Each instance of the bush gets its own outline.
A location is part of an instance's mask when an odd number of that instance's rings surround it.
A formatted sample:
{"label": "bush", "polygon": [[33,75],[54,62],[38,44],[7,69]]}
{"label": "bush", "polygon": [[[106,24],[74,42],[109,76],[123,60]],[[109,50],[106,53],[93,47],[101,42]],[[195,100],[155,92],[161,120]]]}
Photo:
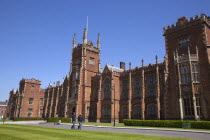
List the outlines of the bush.
{"label": "bush", "polygon": [[61,120],[61,123],[70,123],[71,122],[71,118],[58,117],[52,118],[54,117],[51,118],[47,118],[47,122],[51,122],[55,123],[59,121],[57,120]]}
{"label": "bush", "polygon": [[189,123],[191,124],[191,128],[202,129],[210,129],[210,121],[189,121],[173,120],[135,120],[129,119],[125,119],[123,120],[124,124],[124,125],[129,126],[142,126],[159,127],[165,127],[178,128],[182,128],[182,124],[185,123]]}
{"label": "bush", "polygon": [[193,121],[189,122],[191,123],[191,128],[204,129],[210,129],[210,121]]}
{"label": "bush", "polygon": [[42,118],[13,118],[13,121],[23,121],[36,120],[45,120]]}

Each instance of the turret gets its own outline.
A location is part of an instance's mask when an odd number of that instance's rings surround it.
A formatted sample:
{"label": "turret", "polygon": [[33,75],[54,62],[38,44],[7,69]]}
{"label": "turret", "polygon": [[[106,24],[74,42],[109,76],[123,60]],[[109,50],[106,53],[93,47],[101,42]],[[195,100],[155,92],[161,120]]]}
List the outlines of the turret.
{"label": "turret", "polygon": [[100,34],[98,34],[97,47],[99,50],[100,48]]}
{"label": "turret", "polygon": [[72,44],[73,50],[76,46],[76,34],[74,32],[74,35]]}
{"label": "turret", "polygon": [[142,58],[142,69],[144,66],[144,60]]}
{"label": "turret", "polygon": [[84,29],[83,40],[83,44],[87,44],[87,31],[85,27]]}
{"label": "turret", "polygon": [[156,57],[156,64],[158,64],[158,56],[156,55],[155,59]]}

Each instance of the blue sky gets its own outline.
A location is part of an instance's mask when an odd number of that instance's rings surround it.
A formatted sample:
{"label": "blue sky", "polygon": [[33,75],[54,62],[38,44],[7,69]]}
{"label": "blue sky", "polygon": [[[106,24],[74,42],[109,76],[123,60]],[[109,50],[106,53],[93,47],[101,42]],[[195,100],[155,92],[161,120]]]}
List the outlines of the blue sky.
{"label": "blue sky", "polygon": [[101,56],[102,68],[107,63],[118,67],[120,61],[126,62],[126,67],[130,61],[133,68],[140,65],[142,57],[146,64],[155,63],[155,55],[159,55],[159,60],[162,61],[165,54],[165,46],[163,34],[163,27],[169,25],[176,23],[177,19],[183,16],[190,17],[204,13],[210,17],[210,12],[209,8],[210,2],[207,0],[122,0],[0,0],[0,100],[4,100],[8,99],[9,91],[13,89],[17,89],[19,85],[19,81],[23,78],[35,78],[42,81],[42,88],[46,88],[50,81],[53,82],[60,80],[69,72],[70,67],[71,51],[73,34],[76,33],[77,37],[77,44],[82,42],[83,29],[86,25],[86,17],[89,16],[88,36],[88,40],[92,41],[96,45],[97,38],[97,34],[101,33]]}

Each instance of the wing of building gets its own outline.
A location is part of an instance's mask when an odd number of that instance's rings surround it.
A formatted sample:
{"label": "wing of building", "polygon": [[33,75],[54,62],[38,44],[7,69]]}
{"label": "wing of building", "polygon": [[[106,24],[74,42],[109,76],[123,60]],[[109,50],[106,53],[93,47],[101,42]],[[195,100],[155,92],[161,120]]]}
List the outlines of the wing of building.
{"label": "wing of building", "polygon": [[101,53],[100,42],[100,34],[98,37],[96,47],[92,42],[87,40],[87,32],[84,28],[83,40],[82,44],[76,44],[76,35],[74,35],[72,45],[72,57],[69,74],[65,77],[63,83],[57,82],[55,85],[49,84],[48,89],[40,90],[41,81],[34,79],[21,79],[19,90],[10,92],[9,107],[8,113],[9,117],[55,117],[57,113],[59,117],[70,117],[75,112],[77,117],[81,113],[86,121],[105,122],[122,122],[123,119],[153,119],[157,120],[161,119],[210,120],[210,71],[209,67],[210,63],[210,18],[203,14],[188,19],[185,17],[179,18],[175,25],[174,24],[163,29],[164,32],[166,53],[164,62],[159,62],[157,56],[154,56],[154,64],[144,65],[144,60],[141,60],[138,67],[131,69],[131,62],[127,70],[124,62],[120,62],[120,68],[112,65],[106,65],[103,70],[101,69],[100,58]]}
{"label": "wing of building", "polygon": [[0,120],[7,117],[7,103],[8,105],[7,101],[3,102],[5,101],[0,101]]}

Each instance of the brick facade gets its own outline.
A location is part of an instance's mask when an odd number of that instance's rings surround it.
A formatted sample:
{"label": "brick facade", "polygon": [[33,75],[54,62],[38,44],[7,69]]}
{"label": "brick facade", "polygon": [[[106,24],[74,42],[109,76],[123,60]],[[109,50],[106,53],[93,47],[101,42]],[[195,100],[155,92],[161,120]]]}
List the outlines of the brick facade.
{"label": "brick facade", "polygon": [[33,78],[31,79],[23,79],[20,81],[20,85],[18,90],[12,90],[10,93],[10,95],[8,103],[8,115],[10,118],[17,117],[42,117],[44,105],[44,95],[45,91],[40,89],[41,83],[42,82]]}
{"label": "brick facade", "polygon": [[[210,78],[210,72],[209,68],[210,58],[210,18],[203,14],[194,18],[190,18],[189,20],[185,17],[180,18],[175,25],[171,25],[164,29],[165,44],[166,53],[164,62],[158,62],[158,56],[154,57],[154,63],[144,66],[144,60],[142,60],[140,66],[131,70],[131,63],[129,63],[129,68],[127,71],[124,62],[120,62],[120,69],[114,66],[106,65],[102,72],[100,62],[100,34],[95,47],[92,42],[87,40],[87,32],[84,28],[83,40],[83,44],[76,44],[76,35],[74,35],[72,46],[72,59],[70,65],[70,72],[65,78],[63,83],[58,82],[54,85],[50,84],[47,89],[43,90],[40,89],[41,82],[34,79],[21,81],[19,90],[15,92],[14,90],[10,92],[9,107],[8,113],[10,117],[27,117],[27,109],[32,108],[34,117],[39,115],[40,109],[43,109],[43,116],[50,117],[55,117],[57,113],[59,117],[70,117],[74,113],[84,115],[85,121],[104,122],[122,122],[123,119],[175,119],[210,120],[210,107],[209,103],[210,97]],[[28,104],[29,98],[34,98],[34,108]],[[39,98],[44,98],[44,105],[42,108],[39,104]],[[34,92],[31,91],[31,86],[34,86]]]}
{"label": "brick facade", "polygon": [[7,116],[7,103],[8,105],[7,101],[3,102],[4,101],[0,101],[0,119],[6,118]]}

